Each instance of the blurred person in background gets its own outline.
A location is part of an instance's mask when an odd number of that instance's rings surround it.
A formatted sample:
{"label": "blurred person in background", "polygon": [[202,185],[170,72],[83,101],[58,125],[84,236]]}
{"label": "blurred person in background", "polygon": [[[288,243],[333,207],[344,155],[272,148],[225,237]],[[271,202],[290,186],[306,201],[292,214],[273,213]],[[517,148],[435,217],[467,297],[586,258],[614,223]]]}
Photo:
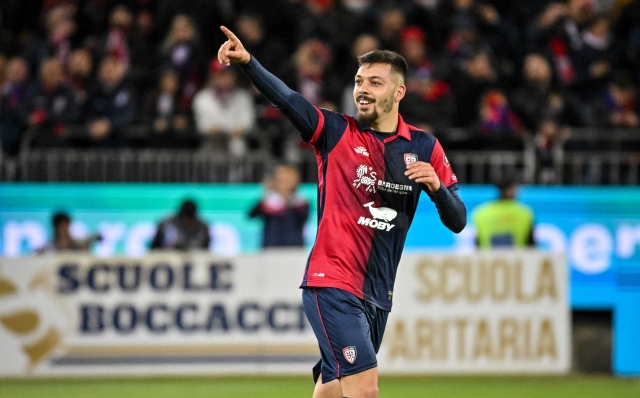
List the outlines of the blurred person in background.
{"label": "blurred person in background", "polygon": [[610,32],[611,24],[610,17],[606,14],[598,14],[591,19],[582,34],[582,46],[575,56],[575,60],[578,87],[583,101],[589,102],[600,95],[606,90],[607,84],[611,77],[613,70],[613,63],[615,60],[615,52],[613,37]]}
{"label": "blurred person in background", "polygon": [[392,8],[382,11],[377,22],[377,36],[381,44],[381,48],[392,51],[400,52],[400,41],[402,33],[406,26],[406,17],[401,8]]}
{"label": "blurred person in background", "polygon": [[554,184],[558,182],[559,177],[556,172],[554,155],[557,145],[563,145],[566,140],[570,137],[570,131],[567,127],[560,125],[552,115],[545,115],[543,119],[539,121],[535,135],[535,141],[537,168],[536,169],[537,173],[536,180],[539,184]]}
{"label": "blurred person in background", "polygon": [[59,146],[64,144],[63,140],[67,131],[67,124],[76,123],[79,119],[79,110],[76,104],[73,92],[64,82],[63,66],[57,58],[49,58],[42,62],[39,73],[39,80],[32,85],[27,91],[24,102],[22,112],[24,123],[33,131],[33,145],[38,146]]}
{"label": "blurred person in background", "polygon": [[211,242],[210,232],[208,227],[197,215],[197,207],[195,202],[190,199],[186,199],[181,205],[179,212],[175,215],[161,221],[157,228],[156,234],[151,244],[151,249],[162,249],[183,250],[183,251],[200,249],[207,250]]}
{"label": "blurred person in background", "polygon": [[337,59],[341,55],[348,52],[348,49],[360,30],[360,21],[348,8],[343,6],[342,2],[337,0],[305,0],[298,5],[297,9],[298,27],[296,34],[297,42],[300,43],[314,38],[319,39],[327,43],[332,49]]}
{"label": "blurred person in background", "polygon": [[634,79],[640,83],[640,24],[637,22],[640,21],[640,0],[634,0],[630,1],[626,0],[617,2],[613,12],[616,17],[613,30],[615,34],[615,41],[621,46],[621,63],[627,68],[633,71]]}
{"label": "blurred person in background", "polygon": [[180,101],[179,91],[180,87],[179,79],[176,73],[172,69],[163,71],[159,78],[158,86],[147,98],[144,117],[145,122],[149,124],[152,132],[148,145],[152,147],[172,147],[186,143],[181,140],[188,131],[190,127],[190,109],[185,103]]}
{"label": "blurred person in background", "polygon": [[210,63],[210,75],[208,85],[197,93],[193,101],[193,112],[197,129],[204,139],[203,148],[207,150],[212,149],[227,151],[235,156],[243,156],[249,147],[245,137],[255,128],[256,114],[253,97],[249,91],[238,84],[238,77],[234,69],[221,64],[213,59]]}
{"label": "blurred person in background", "polygon": [[5,69],[5,80],[1,88],[0,107],[0,142],[3,152],[10,157],[15,157],[18,153],[23,132],[26,126],[21,114],[21,109],[27,91],[29,74],[28,67],[24,58],[18,57],[14,57],[9,60]]}
{"label": "blurred person in background", "polygon": [[267,37],[264,30],[262,19],[258,15],[252,14],[241,14],[236,20],[235,26],[239,36],[245,44],[248,51],[260,59],[264,61],[264,65],[277,76],[283,77],[283,60],[288,57],[285,45],[276,37]]}
{"label": "blurred person in background", "polygon": [[134,26],[134,16],[132,11],[127,7],[123,5],[118,5],[110,12],[109,19],[109,28],[102,40],[100,56],[114,58],[120,62],[124,67],[127,73],[129,80],[134,84],[141,84],[145,86],[150,83],[150,79],[149,66],[152,60],[152,48],[147,47],[144,41]]}
{"label": "blurred person in background", "polygon": [[620,74],[608,84],[607,90],[598,98],[591,103],[591,125],[597,127],[626,128],[639,127],[639,102],[637,96],[637,91],[630,77],[626,74]]}
{"label": "blurred person in background", "polygon": [[499,90],[490,90],[482,97],[481,101],[479,119],[479,126],[478,126],[482,141],[482,146],[486,149],[516,149],[521,148],[526,131],[516,114],[512,110],[507,99],[503,92]]}
{"label": "blurred person in background", "polygon": [[453,119],[453,124],[457,127],[471,127],[477,123],[483,96],[488,91],[497,87],[499,80],[497,72],[493,66],[489,54],[483,51],[469,55],[467,59],[462,62],[462,69],[456,71],[450,78],[451,87],[454,93],[455,101],[455,111]]}
{"label": "blurred person in background", "polygon": [[585,116],[582,107],[582,103],[577,95],[557,87],[553,83],[553,73],[548,60],[541,54],[533,53],[526,56],[522,70],[523,83],[512,91],[510,99],[513,109],[522,121],[525,127],[533,131],[538,128],[539,123],[543,120],[552,121],[561,126],[570,126],[579,127],[584,125]]}
{"label": "blurred person in background", "polygon": [[11,56],[15,55],[18,49],[18,43],[16,43],[13,32],[9,29],[7,29],[3,20],[4,16],[0,8],[0,53],[5,54]]}
{"label": "blurred person in background", "polygon": [[309,102],[317,106],[321,106],[328,109],[337,109],[337,103],[339,100],[342,88],[338,77],[331,73],[330,68],[333,58],[332,50],[328,44],[318,39],[311,39],[302,43],[292,57],[289,69],[285,74],[284,80],[290,87],[294,87]]}
{"label": "blurred person in background", "polygon": [[68,64],[67,83],[73,92],[75,97],[75,101],[81,112],[81,118],[88,112],[87,106],[89,97],[89,93],[95,89],[94,85],[94,75],[93,70],[94,64],[91,52],[85,48],[79,48],[71,53]]}
{"label": "blurred person in background", "polygon": [[34,73],[44,60],[52,58],[57,59],[64,67],[73,48],[72,37],[76,30],[76,25],[74,19],[75,8],[63,4],[50,9],[46,14],[44,20],[46,31],[46,37],[33,40],[27,47],[25,55],[29,63],[32,74],[36,74]]}
{"label": "blurred person in background", "polygon": [[576,54],[581,50],[583,43],[580,27],[593,15],[593,5],[591,0],[570,0],[566,3],[558,2],[550,2],[537,17],[530,30],[530,47],[533,51],[548,54],[553,63],[555,74],[559,82],[563,87],[574,88],[578,78],[578,73],[575,62]]}
{"label": "blurred person in background", "polygon": [[472,215],[473,224],[476,229],[477,235],[476,242],[479,249],[500,248],[514,248],[535,247],[534,232],[534,214],[528,206],[517,201],[518,184],[515,176],[509,175],[496,184],[500,194],[498,199],[481,205],[475,209]]}
{"label": "blurred person in background", "polygon": [[182,14],[174,17],[169,31],[161,49],[162,67],[174,69],[180,78],[181,100],[190,106],[204,79],[205,73],[204,67],[206,63],[203,51],[199,32],[191,17]]}
{"label": "blurred person in background", "polygon": [[454,110],[453,96],[449,86],[445,81],[436,77],[436,64],[427,57],[427,39],[423,31],[416,27],[409,27],[404,30],[401,40],[402,55],[406,58],[409,68],[406,84],[407,92],[405,99],[400,106],[400,110],[407,122],[427,132],[441,136],[450,125]]}
{"label": "blurred person in background", "polygon": [[309,203],[303,198],[299,196],[296,192],[300,183],[300,174],[295,167],[287,165],[278,165],[265,183],[266,191],[263,197],[253,208],[248,215],[252,218],[260,217],[264,220],[263,237],[263,248],[274,247],[304,247],[304,225],[309,215]]}
{"label": "blurred person in background", "polygon": [[102,236],[98,234],[92,235],[83,239],[77,239],[72,236],[71,231],[71,225],[72,221],[69,215],[64,212],[57,212],[52,216],[53,237],[51,241],[44,247],[36,251],[40,254],[70,251],[88,252],[92,243],[102,241]]}
{"label": "blurred person in background", "polygon": [[88,116],[88,135],[94,145],[103,146],[114,145],[126,128],[132,126],[136,120],[137,114],[137,103],[134,88],[126,79],[126,64],[114,57],[107,57],[100,63],[98,71],[98,82],[89,99]]}

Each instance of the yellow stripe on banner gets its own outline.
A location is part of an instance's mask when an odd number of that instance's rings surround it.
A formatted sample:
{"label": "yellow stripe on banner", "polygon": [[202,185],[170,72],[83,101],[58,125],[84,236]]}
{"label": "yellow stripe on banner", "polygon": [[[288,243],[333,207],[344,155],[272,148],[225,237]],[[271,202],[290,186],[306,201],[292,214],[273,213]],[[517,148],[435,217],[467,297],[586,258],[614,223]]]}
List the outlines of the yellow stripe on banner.
{"label": "yellow stripe on banner", "polygon": [[84,356],[106,356],[139,355],[228,355],[257,354],[281,354],[285,355],[290,354],[319,354],[319,348],[315,345],[214,345],[212,346],[67,346],[65,349],[67,355]]}

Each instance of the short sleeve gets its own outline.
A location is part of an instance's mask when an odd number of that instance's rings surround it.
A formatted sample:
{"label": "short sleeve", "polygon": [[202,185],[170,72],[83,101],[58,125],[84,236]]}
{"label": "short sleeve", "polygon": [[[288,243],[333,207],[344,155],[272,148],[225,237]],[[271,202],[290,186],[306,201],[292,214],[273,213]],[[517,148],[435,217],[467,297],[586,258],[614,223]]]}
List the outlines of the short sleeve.
{"label": "short sleeve", "polygon": [[450,164],[439,141],[436,139],[430,162],[431,166],[433,167],[442,183],[448,188],[452,187],[454,185],[458,182],[456,175],[454,173]]}

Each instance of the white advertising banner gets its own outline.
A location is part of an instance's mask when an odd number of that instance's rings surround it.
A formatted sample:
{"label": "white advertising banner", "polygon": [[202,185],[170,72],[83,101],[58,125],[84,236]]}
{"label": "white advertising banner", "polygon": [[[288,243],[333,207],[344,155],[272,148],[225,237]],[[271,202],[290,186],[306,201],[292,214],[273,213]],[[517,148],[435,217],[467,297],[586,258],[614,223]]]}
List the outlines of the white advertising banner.
{"label": "white advertising banner", "polygon": [[[69,255],[0,259],[0,377],[88,375],[268,373],[281,372],[307,374],[319,357],[316,341],[302,309],[299,285],[307,255],[305,251],[278,251],[228,258],[217,257],[207,253],[156,253],[140,258]],[[506,252],[460,256],[407,254],[401,262],[394,297],[394,306],[379,357],[381,373],[535,372],[557,373],[569,370],[570,346],[566,272],[563,257],[529,252]]]}
{"label": "white advertising banner", "polygon": [[571,347],[567,272],[563,255],[528,251],[476,252],[470,255],[426,255],[410,254],[403,256],[393,292],[394,306],[389,318],[382,346],[378,356],[381,372],[398,373],[567,373],[570,369]]}

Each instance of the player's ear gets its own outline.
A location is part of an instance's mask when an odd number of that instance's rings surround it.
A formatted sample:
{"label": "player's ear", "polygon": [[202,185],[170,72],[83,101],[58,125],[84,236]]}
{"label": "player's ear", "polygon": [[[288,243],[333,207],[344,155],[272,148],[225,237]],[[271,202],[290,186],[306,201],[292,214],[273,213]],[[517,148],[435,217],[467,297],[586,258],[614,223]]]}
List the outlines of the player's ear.
{"label": "player's ear", "polygon": [[395,101],[397,102],[401,101],[404,97],[406,93],[406,86],[403,84],[399,84],[396,88]]}

